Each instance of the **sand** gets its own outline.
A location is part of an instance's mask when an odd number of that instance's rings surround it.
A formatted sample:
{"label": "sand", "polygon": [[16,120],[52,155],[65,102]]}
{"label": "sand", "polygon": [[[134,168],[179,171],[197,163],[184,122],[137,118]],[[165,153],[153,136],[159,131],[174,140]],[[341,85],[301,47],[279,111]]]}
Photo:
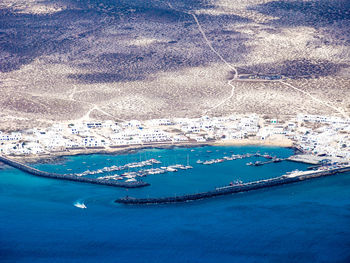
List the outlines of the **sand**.
{"label": "sand", "polygon": [[293,147],[293,141],[285,138],[279,138],[277,139],[264,140],[252,139],[228,140],[213,141],[204,143],[194,142],[172,143],[156,143],[144,145],[140,144],[139,145],[125,146],[116,147],[100,148],[89,148],[74,150],[60,151],[42,154],[32,155],[11,156],[11,158],[18,159],[30,163],[40,162],[54,160],[61,157],[68,156],[80,155],[97,154],[125,154],[137,151],[142,149],[153,148],[159,148],[164,149],[176,147],[199,147],[211,145],[214,146],[231,146],[250,145],[263,146],[286,147]]}

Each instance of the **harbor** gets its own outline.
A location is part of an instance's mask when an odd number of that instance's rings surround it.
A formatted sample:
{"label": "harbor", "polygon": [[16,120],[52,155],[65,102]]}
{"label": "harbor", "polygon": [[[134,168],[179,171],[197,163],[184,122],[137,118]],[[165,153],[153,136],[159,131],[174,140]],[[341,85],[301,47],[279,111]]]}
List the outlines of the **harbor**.
{"label": "harbor", "polygon": [[[116,238],[126,240],[132,237],[132,243],[146,247],[152,243],[155,238],[144,240],[143,230],[152,231],[160,246],[164,237],[169,246],[174,246],[174,231],[181,234],[176,242],[184,253],[198,241],[198,236],[192,234],[203,226],[203,235],[214,235],[224,248],[229,241],[242,250],[242,237],[249,233],[257,233],[259,244],[265,240],[267,234],[272,236],[274,241],[278,240],[282,234],[278,230],[281,225],[288,226],[291,221],[300,227],[284,230],[289,236],[297,230],[297,237],[306,226],[310,228],[310,232],[316,237],[329,235],[330,228],[337,232],[347,228],[348,220],[350,173],[322,178],[273,188],[268,188],[237,194],[214,197],[210,199],[169,204],[137,205],[127,205],[113,202],[117,199],[129,196],[139,198],[177,196],[204,192],[234,183],[243,183],[263,180],[281,175],[293,170],[305,170],[311,165],[295,162],[282,162],[257,167],[245,165],[248,161],[265,160],[259,156],[208,165],[196,164],[197,160],[217,159],[233,154],[242,155],[259,151],[280,158],[286,158],[294,153],[292,149],[264,147],[192,147],[194,148],[150,149],[125,155],[88,155],[72,156],[53,162],[37,163],[28,165],[43,171],[59,173],[81,173],[87,169],[96,170],[114,165],[120,166],[154,158],[163,163],[154,165],[153,169],[178,163],[186,165],[187,153],[193,169],[185,170],[179,169],[177,172],[151,175],[141,178],[151,186],[136,189],[111,187],[58,180],[30,175],[4,165],[1,171],[2,189],[2,220],[17,233],[16,239],[29,237],[22,249],[32,244],[32,238],[39,237],[34,241],[41,246],[46,245],[41,240],[46,237],[55,238],[59,236],[60,242],[64,243],[71,233],[77,233],[81,236],[95,242],[97,236],[102,239]],[[80,250],[75,237],[69,245],[84,255],[85,250]],[[135,170],[152,168],[152,165],[138,168],[129,168]],[[125,253],[125,263],[130,259],[131,248],[130,253]],[[250,237],[245,240],[246,244],[254,243]],[[70,224],[74,225],[66,231],[61,230]],[[335,215],[331,221],[321,219]],[[127,242],[123,247],[127,250],[131,243]],[[10,238],[11,246],[15,246],[15,240]],[[339,215],[345,217],[339,225]],[[174,229],[164,232],[170,225]],[[300,243],[307,240],[302,235]],[[314,244],[312,240],[302,245]],[[57,231],[52,231],[53,226],[57,226]],[[181,247],[185,239],[186,248]],[[129,172],[125,169],[116,173]],[[44,226],[43,231],[35,231]],[[229,240],[221,238],[229,235]],[[199,223],[199,218],[206,221]],[[158,253],[157,248],[151,252]],[[115,250],[112,245],[111,254]],[[319,222],[321,226],[312,223]],[[208,246],[213,242],[208,240]]]}
{"label": "harbor", "polygon": [[[38,176],[43,177],[87,183],[104,185],[117,186],[127,188],[137,188],[151,185],[139,179],[152,175],[164,175],[192,169],[207,170],[216,173],[221,163],[236,161],[240,163],[246,159],[252,159],[252,161],[244,164],[248,166],[263,166],[263,165],[281,162],[289,158],[281,157],[277,157],[276,154],[262,153],[259,151],[238,152],[232,151],[226,151],[220,152],[214,147],[199,147],[197,151],[193,149],[188,150],[182,149],[187,152],[179,159],[182,161],[178,162],[175,157],[174,161],[164,160],[164,164],[160,159],[162,155],[146,156],[137,155],[138,161],[132,160],[128,157],[124,161],[120,162],[116,161],[107,166],[92,168],[96,164],[83,162],[81,168],[86,170],[73,172],[71,168],[65,168],[71,173],[65,173],[64,169],[65,165],[59,170],[60,165],[55,168],[59,173],[53,171],[49,172],[45,171],[45,166],[40,169],[34,168],[15,160],[0,155],[0,161],[28,173]],[[196,160],[192,160],[201,153],[201,158]],[[214,165],[212,169],[208,169],[210,165]],[[240,182],[240,178],[233,180]],[[204,150],[207,149],[215,149],[217,150]],[[202,157],[212,157],[208,159]],[[189,156],[191,154],[191,163]]]}
{"label": "harbor", "polygon": [[307,180],[346,172],[350,171],[350,164],[341,165],[322,167],[316,170],[310,171],[295,171],[288,173],[279,177],[251,182],[245,183],[231,183],[229,186],[219,187],[214,190],[195,194],[190,194],[179,196],[168,197],[152,198],[140,198],[126,197],[115,200],[116,203],[132,205],[144,205],[157,204],[178,203],[206,199],[210,198],[255,190],[267,188],[299,182]]}
{"label": "harbor", "polygon": [[[151,175],[157,175],[161,174],[174,173],[179,171],[193,169],[194,167],[190,165],[189,156],[187,153],[186,164],[177,163],[165,165],[159,159],[151,158],[144,160],[140,160],[136,162],[128,162],[121,165],[116,165],[116,164],[96,169],[88,169],[82,172],[60,174],[52,172],[46,172],[29,166],[20,162],[5,157],[1,157],[0,160],[9,165],[31,174],[39,176],[80,182],[84,182],[97,184],[118,186],[128,188],[135,188],[150,185],[137,179]],[[247,165],[258,166],[270,163],[279,162],[283,160],[283,159],[272,156],[266,153],[262,154],[258,152],[252,153],[233,154],[229,155],[224,151],[224,156],[216,158],[209,159],[202,161],[197,159],[196,164],[206,166],[230,161],[247,159],[248,158],[264,158],[268,160],[264,162],[258,161],[247,163]],[[213,154],[210,150],[205,152],[205,157]],[[189,153],[193,153],[193,148]],[[67,169],[68,171],[72,171],[72,169]]]}
{"label": "harbor", "polygon": [[[79,182],[128,188],[137,188],[152,185],[145,193],[153,194],[154,189],[164,188],[166,184],[187,178],[192,178],[193,173],[196,181],[192,181],[185,193],[177,193],[175,197],[142,198],[141,193],[137,194],[137,198],[119,198],[116,202],[128,204],[154,204],[184,202],[243,192],[280,185],[292,183],[308,179],[346,171],[347,167],[340,163],[335,166],[329,159],[317,157],[317,162],[312,162],[313,166],[298,166],[297,163],[305,163],[290,160],[301,158],[312,160],[312,156],[302,155],[293,155],[292,149],[280,151],[267,148],[246,147],[242,149],[235,147],[223,147],[203,146],[205,147],[189,148],[147,150],[126,155],[113,157],[106,155],[104,161],[98,162],[85,159],[80,163],[65,164],[53,166],[47,171],[47,165],[40,165],[35,168],[9,158],[0,156],[0,161],[28,173],[42,177]],[[214,190],[207,191],[209,184],[202,181],[201,174],[211,175],[211,187],[218,185]],[[288,172],[297,168],[308,171],[300,172],[294,172],[292,177]],[[268,176],[266,172],[270,170],[270,165],[275,172]],[[163,196],[170,196],[172,192],[163,191]],[[235,173],[236,168],[243,172],[239,174]],[[257,169],[253,167],[260,167],[265,165],[269,166]],[[191,173],[185,171],[194,169]],[[284,161],[291,161],[280,165]],[[229,166],[233,172],[229,172]],[[228,182],[232,182],[228,185],[224,185]],[[202,188],[200,185],[208,185]],[[281,168],[276,169],[275,165]]]}
{"label": "harbor", "polygon": [[128,188],[137,188],[142,187],[149,186],[149,183],[138,181],[119,182],[114,180],[100,179],[91,178],[78,176],[74,174],[60,174],[42,171],[17,161],[15,161],[3,156],[0,156],[0,161],[10,166],[18,169],[25,172],[36,176],[55,179],[73,181],[77,182],[94,184],[110,186]]}

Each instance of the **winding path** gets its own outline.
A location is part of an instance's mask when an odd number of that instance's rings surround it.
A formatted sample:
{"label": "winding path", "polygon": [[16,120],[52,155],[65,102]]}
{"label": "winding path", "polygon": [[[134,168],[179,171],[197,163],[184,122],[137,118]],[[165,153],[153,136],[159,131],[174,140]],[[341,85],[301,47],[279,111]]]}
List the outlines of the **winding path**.
{"label": "winding path", "polygon": [[235,91],[235,87],[231,82],[236,79],[232,79],[230,80],[226,83],[232,87],[230,95],[226,98],[221,101],[221,102],[214,106],[204,112],[205,114],[210,111],[215,109],[229,101],[233,96]]}
{"label": "winding path", "polygon": [[[81,121],[88,121],[90,120],[90,116],[91,112],[95,110],[99,111],[105,115],[112,117],[113,119],[116,118],[112,115],[101,109],[95,104],[87,102],[85,102],[81,101],[81,102],[92,106],[84,116],[79,119]],[[73,89],[71,92],[68,97],[70,101],[76,101],[76,99],[74,99],[74,95],[80,91],[77,91],[77,87],[75,85]]]}
{"label": "winding path", "polygon": [[222,55],[214,48],[209,40],[206,35],[197,17],[194,13],[180,10],[177,9],[172,6],[171,3],[168,3],[168,6],[173,9],[179,12],[182,12],[192,16],[198,27],[198,29],[203,37],[203,38],[208,46],[230,70],[232,70],[234,73],[233,79],[229,80],[227,83],[231,88],[231,90],[230,95],[221,101],[221,102],[207,110],[203,113],[205,114],[214,109],[215,109],[224,104],[228,101],[233,97],[235,91],[235,87],[232,83],[232,81],[236,80],[239,76],[237,68],[224,59]]}
{"label": "winding path", "polygon": [[[234,77],[226,83],[231,87],[230,95],[221,101],[221,102],[207,110],[204,112],[206,113],[221,106],[231,99],[234,95],[235,87],[232,83],[233,81],[237,80],[239,76],[237,68],[226,61],[220,53],[214,48],[209,40],[206,35],[197,17],[194,13],[181,10],[174,8],[169,2],[168,5],[169,7],[175,10],[192,16],[197,25],[200,32],[209,48],[213,51],[228,68],[234,72]],[[313,100],[330,108],[342,115],[345,118],[350,118],[343,109],[340,109],[329,103],[315,97],[309,93],[286,82],[280,80],[279,82],[284,85],[292,89],[302,93],[308,96]],[[250,80],[244,80],[240,79],[241,82],[246,81]]]}
{"label": "winding path", "polygon": [[96,104],[91,104],[94,106],[81,118],[79,119],[82,121],[88,121],[90,120],[90,116],[91,112],[95,110],[99,111],[104,114],[113,118],[114,118],[114,116],[106,112],[99,108]]}
{"label": "winding path", "polygon": [[72,91],[69,95],[69,99],[73,101],[75,101],[74,96],[77,91],[77,87],[75,85]]}
{"label": "winding path", "polygon": [[338,108],[330,104],[329,103],[319,99],[315,97],[309,93],[290,84],[282,80],[278,82],[291,88],[304,94],[308,96],[313,100],[326,106],[334,110],[340,114],[346,119],[348,118],[348,116],[344,111],[344,110]]}
{"label": "winding path", "polygon": [[219,52],[214,49],[211,43],[208,39],[204,31],[197,18],[195,14],[191,13],[186,13],[192,15],[198,27],[198,28],[202,35],[205,41],[209,47],[220,59],[222,61],[232,70],[234,71],[234,79],[237,79],[238,77],[238,73],[237,69],[225,60]]}

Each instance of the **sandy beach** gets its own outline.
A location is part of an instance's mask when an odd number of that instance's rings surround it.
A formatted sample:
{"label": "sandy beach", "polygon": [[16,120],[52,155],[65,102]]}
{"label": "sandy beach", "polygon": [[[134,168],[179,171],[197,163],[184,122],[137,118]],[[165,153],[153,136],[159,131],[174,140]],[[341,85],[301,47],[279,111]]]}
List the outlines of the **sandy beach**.
{"label": "sandy beach", "polygon": [[253,139],[249,139],[229,140],[224,140],[218,141],[212,144],[212,145],[223,146],[245,145],[250,145],[267,146],[286,147],[293,147],[293,141],[289,139],[280,137],[278,138],[274,138],[265,140]]}
{"label": "sandy beach", "polygon": [[247,145],[264,146],[287,147],[293,147],[293,141],[286,138],[275,138],[266,140],[250,139],[228,140],[209,141],[205,143],[192,142],[176,143],[172,143],[168,142],[164,143],[142,144],[137,145],[123,146],[103,148],[90,148],[72,149],[64,151],[57,151],[43,154],[31,155],[15,155],[9,157],[24,161],[30,163],[52,161],[65,156],[83,155],[96,154],[125,154],[148,148],[159,148],[164,149],[178,147],[198,147],[211,145],[212,146],[234,146]]}

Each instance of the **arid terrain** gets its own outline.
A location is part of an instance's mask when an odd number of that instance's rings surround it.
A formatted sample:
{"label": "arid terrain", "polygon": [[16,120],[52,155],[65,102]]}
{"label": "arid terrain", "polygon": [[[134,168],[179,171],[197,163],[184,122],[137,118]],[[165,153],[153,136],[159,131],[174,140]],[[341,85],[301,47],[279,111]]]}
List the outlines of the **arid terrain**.
{"label": "arid terrain", "polygon": [[[147,1],[135,0],[1,0],[0,8],[0,130],[12,130],[36,126],[44,126],[56,121],[83,119],[111,119],[118,120],[211,115],[216,116],[234,113],[255,113],[281,118],[299,113],[334,115],[348,117],[350,113],[350,1],[342,0],[279,1],[261,0],[206,0]],[[242,74],[273,76],[278,75],[284,78],[272,81],[248,80],[239,80]]]}

